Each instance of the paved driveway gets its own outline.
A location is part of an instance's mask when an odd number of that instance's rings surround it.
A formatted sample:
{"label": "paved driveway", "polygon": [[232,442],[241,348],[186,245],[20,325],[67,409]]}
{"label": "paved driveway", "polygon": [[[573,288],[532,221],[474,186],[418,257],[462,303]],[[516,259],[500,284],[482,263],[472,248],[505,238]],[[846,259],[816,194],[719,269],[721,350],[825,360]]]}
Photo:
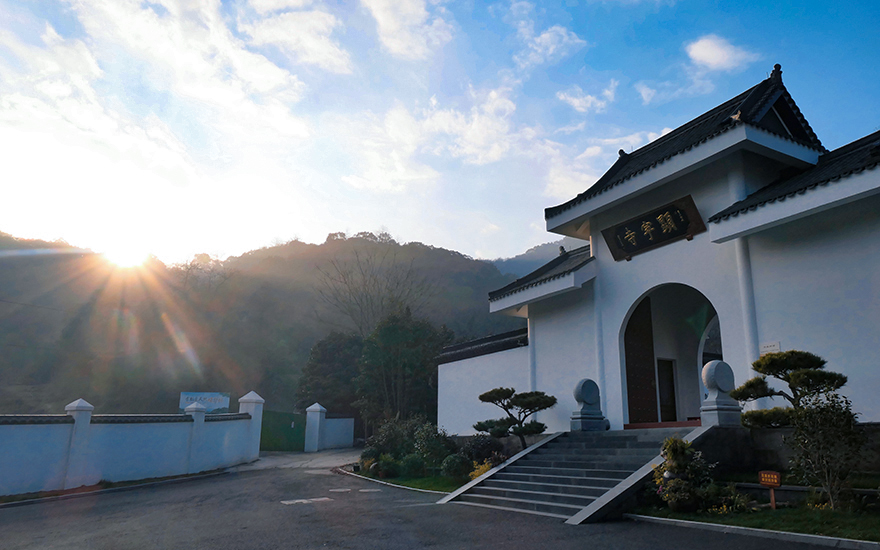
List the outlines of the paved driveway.
{"label": "paved driveway", "polygon": [[330,472],[328,462],[312,457],[281,457],[282,468],[261,469],[259,465],[217,477],[27,506],[0,509],[0,546],[4,549],[196,549],[219,550],[339,548],[343,549],[496,548],[507,550],[546,548],[575,549],[639,549],[652,550],[692,548],[715,549],[793,550],[804,546],[769,540],[629,522],[618,522],[570,527],[555,519],[459,505],[434,505],[437,495],[406,491]]}

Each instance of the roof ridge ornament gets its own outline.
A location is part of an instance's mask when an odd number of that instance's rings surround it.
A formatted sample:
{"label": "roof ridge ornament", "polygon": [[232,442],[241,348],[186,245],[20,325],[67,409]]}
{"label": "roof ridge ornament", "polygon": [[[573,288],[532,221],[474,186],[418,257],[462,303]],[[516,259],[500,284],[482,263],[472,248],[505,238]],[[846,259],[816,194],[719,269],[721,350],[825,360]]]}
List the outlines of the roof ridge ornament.
{"label": "roof ridge ornament", "polygon": [[741,110],[738,110],[735,114],[731,115],[731,117],[730,118],[735,121],[739,121],[741,120],[742,112]]}
{"label": "roof ridge ornament", "polygon": [[619,158],[624,158],[630,155],[623,149],[619,149]]}
{"label": "roof ridge ornament", "polygon": [[770,79],[776,82],[782,83],[782,75],[781,64],[775,64],[772,73],[771,71]]}

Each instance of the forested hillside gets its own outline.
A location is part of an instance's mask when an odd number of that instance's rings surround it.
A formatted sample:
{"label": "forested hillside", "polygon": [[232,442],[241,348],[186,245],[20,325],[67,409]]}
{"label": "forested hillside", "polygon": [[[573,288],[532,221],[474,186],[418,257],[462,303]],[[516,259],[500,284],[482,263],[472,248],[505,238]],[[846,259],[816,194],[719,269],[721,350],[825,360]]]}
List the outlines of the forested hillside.
{"label": "forested hillside", "polygon": [[[138,268],[120,269],[100,256],[59,243],[23,240],[0,234],[0,413],[60,413],[66,403],[82,396],[96,406],[96,412],[176,412],[179,391],[231,391],[234,399],[253,388],[266,398],[270,408],[289,411],[295,402],[298,376],[314,343],[334,330],[360,330],[332,301],[359,300],[370,293],[369,281],[388,280],[410,292],[413,314],[452,329],[458,341],[521,327],[523,320],[488,315],[487,293],[512,281],[512,275],[502,275],[492,263],[473,259],[455,252],[418,243],[399,244],[386,234],[331,235],[321,246],[294,241],[253,251],[221,262],[202,254],[184,265],[167,266],[155,259]],[[338,280],[347,279],[351,288],[347,299],[339,290]],[[356,277],[358,273],[372,272],[372,278]]]}

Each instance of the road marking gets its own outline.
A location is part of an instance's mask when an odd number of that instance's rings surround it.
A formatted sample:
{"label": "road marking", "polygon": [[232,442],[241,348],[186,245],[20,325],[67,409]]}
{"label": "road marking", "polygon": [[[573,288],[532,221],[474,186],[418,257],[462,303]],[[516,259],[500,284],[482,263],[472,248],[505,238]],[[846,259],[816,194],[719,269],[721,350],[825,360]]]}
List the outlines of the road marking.
{"label": "road marking", "polygon": [[365,493],[380,492],[383,490],[379,489],[360,489],[359,492]]}
{"label": "road marking", "polygon": [[306,499],[302,499],[288,500],[280,501],[283,505],[301,504],[305,504],[317,502],[321,502],[332,501],[333,499],[326,497],[318,497],[320,498]]}
{"label": "road marking", "polygon": [[330,489],[329,492],[344,493],[349,492],[352,490],[349,488],[339,488],[337,489]]}

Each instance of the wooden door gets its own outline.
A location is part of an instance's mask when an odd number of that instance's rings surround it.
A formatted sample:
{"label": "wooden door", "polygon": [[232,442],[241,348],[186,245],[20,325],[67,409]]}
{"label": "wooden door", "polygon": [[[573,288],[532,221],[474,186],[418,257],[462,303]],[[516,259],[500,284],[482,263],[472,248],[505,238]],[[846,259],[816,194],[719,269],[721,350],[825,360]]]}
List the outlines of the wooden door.
{"label": "wooden door", "polygon": [[629,423],[650,423],[658,421],[657,408],[657,394],[654,363],[653,331],[650,298],[646,296],[636,308],[629,321],[624,334],[625,357]]}
{"label": "wooden door", "polygon": [[674,361],[666,359],[657,359],[657,377],[660,418],[660,422],[677,422],[676,392],[675,394],[675,366]]}

